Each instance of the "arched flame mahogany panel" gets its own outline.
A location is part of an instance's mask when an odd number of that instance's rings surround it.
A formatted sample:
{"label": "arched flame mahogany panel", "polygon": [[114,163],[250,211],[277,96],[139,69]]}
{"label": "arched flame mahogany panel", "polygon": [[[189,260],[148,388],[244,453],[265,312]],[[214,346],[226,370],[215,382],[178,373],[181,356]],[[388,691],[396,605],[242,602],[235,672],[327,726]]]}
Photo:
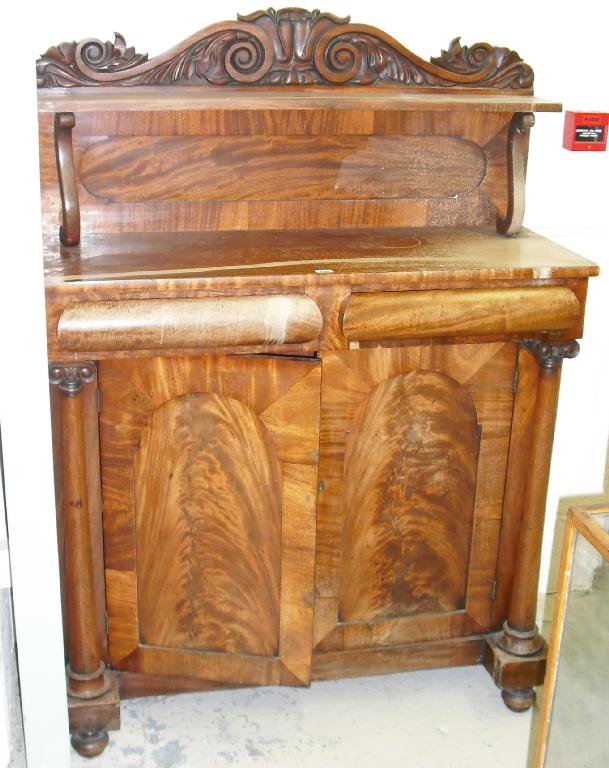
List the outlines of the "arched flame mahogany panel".
{"label": "arched flame mahogany panel", "polygon": [[476,487],[479,435],[476,411],[470,394],[450,377],[434,371],[417,371],[387,379],[374,388],[366,401],[347,447],[345,486],[345,511],[339,604],[340,619],[349,622],[409,615],[414,613],[455,611],[464,607]]}
{"label": "arched flame mahogany panel", "polygon": [[138,593],[141,641],[152,645],[270,656],[277,655],[279,635],[279,597],[281,550],[281,468],[266,427],[254,412],[237,400],[213,394],[195,394],[172,399],[156,410],[142,433],[135,463],[135,498],[138,582],[146,587]]}

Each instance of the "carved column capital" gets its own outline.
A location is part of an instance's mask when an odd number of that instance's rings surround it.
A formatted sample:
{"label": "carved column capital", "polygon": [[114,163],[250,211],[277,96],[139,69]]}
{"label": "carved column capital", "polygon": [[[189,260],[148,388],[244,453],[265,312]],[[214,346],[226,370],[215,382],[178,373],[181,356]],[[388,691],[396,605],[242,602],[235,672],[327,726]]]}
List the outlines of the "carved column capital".
{"label": "carved column capital", "polygon": [[521,344],[535,356],[540,367],[551,372],[561,366],[563,359],[574,358],[579,354],[580,346],[576,340],[556,343],[539,340],[526,340]]}
{"label": "carved column capital", "polygon": [[57,385],[62,392],[68,397],[72,397],[79,393],[85,384],[95,381],[96,375],[96,367],[94,363],[90,362],[86,362],[73,365],[69,365],[53,363],[49,364],[49,380],[51,384]]}

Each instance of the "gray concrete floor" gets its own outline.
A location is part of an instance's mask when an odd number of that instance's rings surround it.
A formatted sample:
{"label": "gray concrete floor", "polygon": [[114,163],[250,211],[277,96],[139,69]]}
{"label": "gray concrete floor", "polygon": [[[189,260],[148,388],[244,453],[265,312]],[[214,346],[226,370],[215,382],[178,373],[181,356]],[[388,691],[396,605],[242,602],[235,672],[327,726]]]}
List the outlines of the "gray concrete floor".
{"label": "gray concrete floor", "polygon": [[441,670],[432,670],[315,684],[309,689],[265,688],[141,699],[122,703],[122,729],[111,734],[109,748],[92,763],[73,753],[72,768],[170,768],[183,766],[197,768],[249,767],[256,768],[343,768],[526,768],[531,715],[514,714],[506,709],[495,686],[482,666]]}

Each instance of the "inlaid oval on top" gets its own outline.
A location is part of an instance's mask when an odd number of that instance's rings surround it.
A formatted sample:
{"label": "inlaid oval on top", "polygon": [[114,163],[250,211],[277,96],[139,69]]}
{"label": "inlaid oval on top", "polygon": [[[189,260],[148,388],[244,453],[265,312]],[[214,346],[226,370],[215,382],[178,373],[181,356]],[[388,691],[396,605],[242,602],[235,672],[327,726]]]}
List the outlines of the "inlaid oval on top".
{"label": "inlaid oval on top", "polygon": [[350,438],[345,459],[344,519],[339,606],[340,621],[351,622],[432,612],[449,612],[464,608],[475,497],[479,439],[476,410],[468,392],[452,378],[438,372],[423,370],[391,377],[374,388],[363,406]]}
{"label": "inlaid oval on top", "polygon": [[278,652],[281,543],[281,468],[267,430],[256,414],[242,403],[229,397],[200,393],[174,398],[154,411],[142,433],[134,463],[139,625],[141,643],[160,646],[270,656]]}
{"label": "inlaid oval on top", "polygon": [[449,198],[472,191],[483,181],[486,171],[486,160],[481,147],[471,141],[453,136],[391,135],[256,135],[252,136],[116,136],[93,144],[85,150],[80,163],[80,180],[91,195],[117,203],[131,203],[179,200],[198,201],[315,200],[319,199],[350,200],[416,198]]}

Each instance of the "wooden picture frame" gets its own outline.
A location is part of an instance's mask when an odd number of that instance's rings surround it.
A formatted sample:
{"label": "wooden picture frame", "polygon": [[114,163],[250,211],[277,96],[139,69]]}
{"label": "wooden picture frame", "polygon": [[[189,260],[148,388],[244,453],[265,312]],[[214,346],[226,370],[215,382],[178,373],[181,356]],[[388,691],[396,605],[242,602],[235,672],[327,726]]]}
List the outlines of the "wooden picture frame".
{"label": "wooden picture frame", "polygon": [[548,655],[545,680],[540,709],[540,716],[535,745],[533,768],[551,768],[546,762],[550,733],[550,728],[557,686],[559,666],[566,624],[569,598],[571,590],[577,544],[580,534],[600,555],[604,561],[609,562],[609,534],[599,525],[598,518],[602,516],[609,516],[609,504],[575,507],[569,509],[563,540],[558,585]]}

